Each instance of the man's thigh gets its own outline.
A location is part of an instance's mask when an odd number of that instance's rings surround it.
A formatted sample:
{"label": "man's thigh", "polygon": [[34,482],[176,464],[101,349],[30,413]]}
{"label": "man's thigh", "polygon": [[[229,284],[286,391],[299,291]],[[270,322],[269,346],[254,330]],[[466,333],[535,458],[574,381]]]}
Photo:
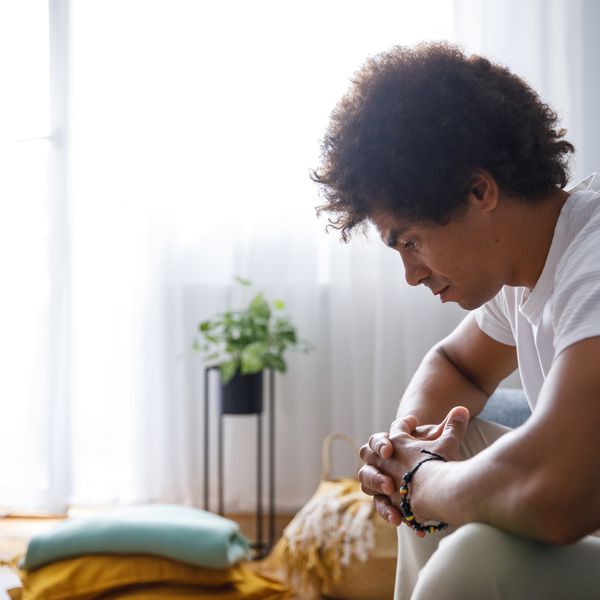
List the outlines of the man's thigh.
{"label": "man's thigh", "polygon": [[[408,600],[411,596],[420,571],[435,551],[441,540],[456,530],[452,528],[419,539],[410,528],[402,524],[398,529],[398,556],[394,600]],[[469,424],[465,438],[460,448],[460,453],[463,460],[470,458],[486,448],[511,429],[501,425],[480,419],[475,418]]]}
{"label": "man's thigh", "polygon": [[421,571],[412,596],[412,600],[497,600],[501,599],[520,600],[552,600],[575,599],[579,600],[596,599],[600,597],[600,538],[589,536],[575,544],[564,546],[555,546],[520,537],[484,524],[473,523],[460,528],[454,533],[441,541],[437,550]]}

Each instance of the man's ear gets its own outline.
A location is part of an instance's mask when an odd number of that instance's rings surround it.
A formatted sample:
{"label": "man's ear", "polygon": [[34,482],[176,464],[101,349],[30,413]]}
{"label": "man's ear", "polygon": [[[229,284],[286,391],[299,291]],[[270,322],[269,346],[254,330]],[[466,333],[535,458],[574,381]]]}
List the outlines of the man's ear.
{"label": "man's ear", "polygon": [[487,171],[483,169],[474,170],[471,180],[469,196],[470,201],[474,203],[481,209],[488,211],[492,210],[497,206],[500,192],[499,187],[494,177]]}

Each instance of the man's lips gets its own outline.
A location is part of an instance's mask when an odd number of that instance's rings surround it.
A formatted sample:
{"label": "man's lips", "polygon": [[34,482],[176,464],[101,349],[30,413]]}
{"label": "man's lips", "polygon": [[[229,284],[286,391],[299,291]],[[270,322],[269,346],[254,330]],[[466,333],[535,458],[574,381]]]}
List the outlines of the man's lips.
{"label": "man's lips", "polygon": [[436,296],[440,295],[446,291],[449,287],[450,286],[446,286],[444,287],[439,289],[438,291],[434,292],[435,297]]}

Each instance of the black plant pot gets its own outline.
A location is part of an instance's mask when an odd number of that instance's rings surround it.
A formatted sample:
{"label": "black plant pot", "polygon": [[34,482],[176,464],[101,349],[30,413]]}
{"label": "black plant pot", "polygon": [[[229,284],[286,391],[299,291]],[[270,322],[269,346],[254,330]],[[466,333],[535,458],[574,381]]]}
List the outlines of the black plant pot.
{"label": "black plant pot", "polygon": [[263,410],[263,372],[253,374],[245,375],[238,373],[226,384],[221,386],[221,403],[220,410],[221,414],[261,414]]}

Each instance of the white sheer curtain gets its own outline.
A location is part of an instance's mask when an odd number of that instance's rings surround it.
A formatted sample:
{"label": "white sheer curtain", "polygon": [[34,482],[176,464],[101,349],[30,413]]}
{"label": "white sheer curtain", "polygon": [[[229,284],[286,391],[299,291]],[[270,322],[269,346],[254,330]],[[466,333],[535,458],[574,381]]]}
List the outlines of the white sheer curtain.
{"label": "white sheer curtain", "polygon": [[[277,503],[282,510],[297,507],[313,492],[320,472],[320,440],[331,430],[346,431],[358,441],[389,425],[403,389],[425,351],[463,317],[459,308],[439,305],[426,291],[407,288],[399,258],[372,235],[370,242],[358,237],[345,247],[313,216],[318,194],[307,173],[318,161],[319,142],[332,108],[365,57],[394,45],[456,36],[470,50],[490,53],[527,77],[544,94],[558,93],[574,134],[591,114],[586,66],[593,63],[576,44],[566,42],[578,30],[585,46],[592,31],[582,25],[587,2],[354,2],[221,2],[114,0],[89,0],[71,4],[69,127],[69,234],[55,253],[69,256],[53,272],[21,262],[6,280],[11,303],[0,315],[10,336],[1,341],[6,364],[16,365],[2,380],[2,430],[0,454],[11,476],[0,481],[0,506],[26,503],[32,488],[52,490],[53,503],[42,493],[36,503],[46,507],[69,503],[117,503],[153,500],[202,504],[202,364],[190,350],[197,322],[243,299],[231,283],[235,274],[249,278],[269,296],[283,298],[302,335],[318,347],[311,355],[290,355],[288,375],[277,378]],[[232,416],[226,423],[226,503],[229,510],[254,509],[254,422]],[[52,306],[69,307],[69,336],[48,328],[51,314],[29,305],[45,297],[37,288],[18,287],[20,281],[39,271],[36,285],[49,279],[68,293],[68,300]],[[487,28],[509,13],[507,37],[517,48],[510,57],[485,44]],[[0,257],[8,267],[26,241],[43,210],[28,210],[12,229],[24,233]],[[50,347],[68,360],[68,371],[32,362],[43,342],[46,330]],[[547,53],[548,30],[569,59]],[[539,87],[541,74],[555,73],[555,87]],[[23,392],[24,383],[36,382],[36,392]],[[42,327],[26,317],[42,313]],[[563,72],[570,84],[560,87]]]}
{"label": "white sheer curtain", "polygon": [[577,181],[600,168],[600,116],[598,109],[600,102],[600,80],[598,74],[598,61],[600,57],[600,40],[597,33],[600,22],[600,4],[594,0],[488,0],[484,2],[477,0],[456,0],[456,39],[471,52],[480,53],[504,64],[524,78],[562,118],[562,126],[567,129],[567,137],[576,147],[575,159],[572,166],[572,180]]}
{"label": "white sheer curtain", "polygon": [[[234,275],[246,276],[269,295],[283,298],[302,335],[316,344],[317,350],[309,356],[290,356],[290,374],[277,379],[277,504],[295,508],[312,492],[320,471],[320,441],[332,429],[347,431],[359,440],[390,423],[404,382],[424,351],[456,322],[456,310],[440,315],[431,300],[405,291],[400,261],[384,251],[378,239],[342,247],[334,235],[326,236],[313,211],[320,199],[307,173],[318,162],[319,142],[331,111],[365,57],[399,42],[409,44],[424,39],[447,38],[452,32],[452,6],[446,3],[362,2],[145,2],[101,0],[72,5],[72,111],[73,443],[73,502],[117,502],[145,499],[201,503],[203,364],[189,352],[197,321],[242,299],[232,285]],[[226,503],[231,510],[254,508],[254,422],[246,418],[226,419]],[[417,344],[408,341],[420,321],[423,328]]]}
{"label": "white sheer curtain", "polygon": [[66,443],[68,391],[64,385],[68,346],[67,334],[68,280],[66,214],[64,187],[65,163],[64,75],[66,67],[65,40],[61,38],[66,20],[65,2],[54,0],[51,9],[45,0],[0,3],[0,187],[0,466],[0,510],[43,508],[58,512],[65,509],[67,488]]}

